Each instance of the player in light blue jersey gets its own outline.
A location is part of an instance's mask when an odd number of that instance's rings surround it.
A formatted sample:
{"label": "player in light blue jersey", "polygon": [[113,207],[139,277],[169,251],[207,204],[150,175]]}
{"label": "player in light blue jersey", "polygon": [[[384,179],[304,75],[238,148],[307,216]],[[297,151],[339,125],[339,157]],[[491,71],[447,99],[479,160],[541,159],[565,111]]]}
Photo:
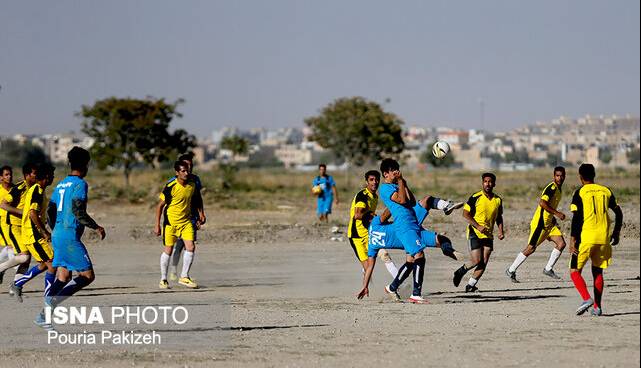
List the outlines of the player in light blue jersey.
{"label": "player in light blue jersey", "polygon": [[[71,173],[55,186],[47,210],[49,217],[50,225],[53,229],[52,236],[52,241],[54,253],[53,266],[57,268],[56,278],[52,285],[45,302],[49,306],[54,307],[94,281],[95,277],[92,263],[86,248],[81,240],[85,227],[96,230],[103,240],[106,234],[104,228],[96,223],[86,212],[88,197],[88,186],[83,178],[87,175],[90,158],[89,151],[76,146],[69,151],[68,156]],[[35,323],[45,328],[52,328],[45,321],[43,310],[37,317]],[[76,277],[72,279],[72,272],[78,273]]]}

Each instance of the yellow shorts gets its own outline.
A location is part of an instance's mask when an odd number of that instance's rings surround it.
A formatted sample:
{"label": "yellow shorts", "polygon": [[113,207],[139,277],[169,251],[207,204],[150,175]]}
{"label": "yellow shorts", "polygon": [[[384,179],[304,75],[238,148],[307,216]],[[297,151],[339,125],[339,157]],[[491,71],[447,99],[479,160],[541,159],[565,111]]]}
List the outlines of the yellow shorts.
{"label": "yellow shorts", "polygon": [[27,252],[26,248],[21,241],[22,237],[21,226],[3,223],[0,226],[2,226],[2,230],[6,240],[8,241],[8,245],[12,246],[16,255],[22,253]]}
{"label": "yellow shorts", "polygon": [[28,244],[27,243],[26,248],[34,259],[39,262],[44,262],[49,261],[53,259],[53,250],[50,242],[48,242],[44,239],[39,239],[36,243]]}
{"label": "yellow shorts", "polygon": [[368,237],[354,238],[349,238],[349,242],[358,260],[362,262],[368,260]]}
{"label": "yellow shorts", "polygon": [[610,244],[601,245],[599,244],[579,244],[578,255],[572,255],[570,262],[570,269],[582,269],[590,258],[593,267],[604,269],[610,265],[612,256],[612,248]]}
{"label": "yellow shorts", "polygon": [[163,238],[163,244],[166,246],[173,246],[178,238],[180,238],[185,241],[195,241],[195,232],[193,224],[190,222],[180,225],[165,225],[164,229]]}
{"label": "yellow shorts", "polygon": [[563,234],[559,228],[555,225],[548,229],[541,226],[537,226],[536,224],[531,224],[530,228],[531,228],[530,234],[529,236],[528,245],[535,247],[541,244],[544,240],[548,239],[553,236],[563,236]]}

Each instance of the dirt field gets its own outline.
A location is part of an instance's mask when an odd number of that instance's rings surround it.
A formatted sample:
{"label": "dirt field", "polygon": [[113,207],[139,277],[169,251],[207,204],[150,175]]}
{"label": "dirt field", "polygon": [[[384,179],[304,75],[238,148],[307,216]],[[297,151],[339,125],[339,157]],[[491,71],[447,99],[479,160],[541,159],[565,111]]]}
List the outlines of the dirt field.
{"label": "dirt field", "polygon": [[[424,288],[429,305],[398,304],[385,298],[382,287],[391,279],[383,267],[377,267],[370,297],[360,302],[354,297],[361,284],[361,272],[346,241],[330,241],[330,226],[315,226],[311,201],[295,206],[285,205],[276,210],[210,210],[208,224],[199,234],[200,241],[191,274],[202,287],[191,291],[177,285],[168,291],[158,290],[158,260],[161,249],[158,239],[151,236],[153,215],[151,205],[115,206],[105,202],[90,203],[90,212],[107,227],[108,239],[98,243],[92,233],[85,236],[97,271],[97,281],[66,304],[76,306],[98,306],[103,313],[113,307],[184,306],[189,314],[187,324],[129,324],[119,321],[102,325],[58,325],[57,332],[67,334],[130,331],[160,334],[163,343],[154,345],[64,345],[46,342],[49,335],[31,322],[41,307],[42,276],[27,285],[23,305],[3,294],[0,298],[1,319],[4,333],[0,335],[0,367],[84,366],[99,367],[164,366],[373,366],[410,365],[446,367],[542,367],[639,367],[640,352],[639,213],[638,198],[633,206],[624,206],[625,224],[622,243],[614,250],[614,264],[605,272],[604,317],[574,316],[579,300],[567,273],[568,256],[565,251],[556,268],[563,281],[552,280],[541,273],[551,247],[545,244],[519,268],[520,285],[511,283],[503,273],[525,243],[532,208],[515,206],[506,214],[507,240],[496,242],[494,256],[479,286],[480,293],[466,294],[463,287],[455,288],[451,282],[452,271],[461,264],[443,256],[438,250],[429,250]],[[427,218],[426,226],[449,234],[458,250],[466,251],[460,212],[448,217],[436,213]],[[344,223],[348,197],[335,211],[334,223]],[[399,266],[403,255],[399,252],[391,254]],[[583,273],[591,286],[589,268]]]}

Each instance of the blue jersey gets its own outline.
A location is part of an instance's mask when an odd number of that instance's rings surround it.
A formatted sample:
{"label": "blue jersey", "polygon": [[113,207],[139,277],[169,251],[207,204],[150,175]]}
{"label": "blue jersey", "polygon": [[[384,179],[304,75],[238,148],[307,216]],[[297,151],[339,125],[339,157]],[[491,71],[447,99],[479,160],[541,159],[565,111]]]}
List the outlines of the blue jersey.
{"label": "blue jersey", "polygon": [[54,227],[52,236],[56,237],[62,235],[70,235],[75,234],[79,239],[84,231],[84,225],[80,224],[74,215],[72,209],[72,204],[74,200],[79,200],[86,203],[88,199],[88,184],[80,177],[71,175],[66,177],[56,185],[51,196],[50,203],[54,204],[56,208],[56,222]]}
{"label": "blue jersey", "polygon": [[[411,255],[415,254],[426,247],[436,247],[436,239],[437,233],[432,231],[421,228],[419,235],[419,244],[410,244],[410,246],[404,245],[402,240],[392,224],[382,224],[379,216],[375,216],[372,221],[369,228],[368,257],[375,257],[380,249],[402,249]],[[427,215],[427,211],[421,209],[422,213]]]}
{"label": "blue jersey", "polygon": [[397,231],[420,231],[416,215],[410,203],[404,205],[394,202],[391,198],[394,193],[398,191],[398,185],[395,184],[384,183],[380,185],[379,190],[380,197],[391,213],[394,221],[394,225]]}
{"label": "blue jersey", "polygon": [[324,176],[326,177],[316,176],[313,181],[313,186],[319,185],[321,187],[322,191],[318,197],[333,198],[333,194],[332,187],[337,186],[332,176]]}

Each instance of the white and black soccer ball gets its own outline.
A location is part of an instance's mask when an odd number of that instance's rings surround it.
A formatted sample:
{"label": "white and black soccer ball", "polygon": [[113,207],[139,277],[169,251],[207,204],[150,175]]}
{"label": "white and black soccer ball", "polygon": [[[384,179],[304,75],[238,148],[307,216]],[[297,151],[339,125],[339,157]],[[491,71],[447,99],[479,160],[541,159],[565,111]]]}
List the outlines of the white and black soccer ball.
{"label": "white and black soccer ball", "polygon": [[432,153],[434,157],[438,159],[442,159],[446,157],[450,150],[450,147],[448,143],[444,141],[436,141],[432,147]]}

